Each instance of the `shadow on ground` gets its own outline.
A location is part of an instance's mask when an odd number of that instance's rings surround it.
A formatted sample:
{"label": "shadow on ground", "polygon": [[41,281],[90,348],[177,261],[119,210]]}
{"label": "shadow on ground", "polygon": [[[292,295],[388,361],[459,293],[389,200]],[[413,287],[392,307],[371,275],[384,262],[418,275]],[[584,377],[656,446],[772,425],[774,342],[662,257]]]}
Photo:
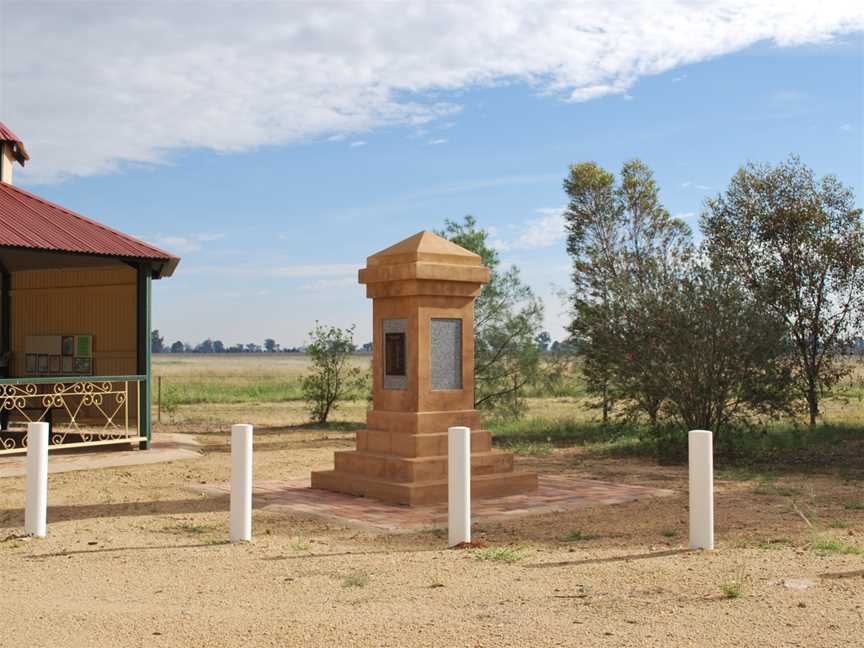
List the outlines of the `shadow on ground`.
{"label": "shadow on ground", "polygon": [[[229,496],[214,497],[201,497],[190,499],[141,502],[106,503],[107,504],[49,506],[47,514],[49,523],[100,518],[131,517],[149,515],[168,515],[198,513],[229,512]],[[0,509],[0,529],[21,528],[24,524],[24,509]]]}

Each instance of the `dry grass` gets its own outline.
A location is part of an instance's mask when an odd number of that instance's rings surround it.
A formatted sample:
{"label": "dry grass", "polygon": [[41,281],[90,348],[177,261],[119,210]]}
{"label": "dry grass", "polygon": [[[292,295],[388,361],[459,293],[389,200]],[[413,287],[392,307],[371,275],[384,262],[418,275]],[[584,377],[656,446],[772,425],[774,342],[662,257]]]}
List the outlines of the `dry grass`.
{"label": "dry grass", "polygon": [[[180,378],[191,381],[198,381],[216,377],[232,377],[246,379],[251,379],[257,376],[276,374],[281,377],[294,378],[301,377],[309,368],[309,359],[305,354],[283,353],[258,353],[254,354],[154,354],[153,359],[153,375],[168,378]],[[354,365],[365,368],[370,366],[371,355],[357,355],[353,361]]]}

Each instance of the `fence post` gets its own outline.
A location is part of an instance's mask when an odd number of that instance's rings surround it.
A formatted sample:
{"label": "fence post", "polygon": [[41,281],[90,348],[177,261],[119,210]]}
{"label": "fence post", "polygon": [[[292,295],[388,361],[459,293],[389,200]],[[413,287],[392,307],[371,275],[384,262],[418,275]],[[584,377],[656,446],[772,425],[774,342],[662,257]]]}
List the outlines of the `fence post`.
{"label": "fence post", "polygon": [[471,542],[470,477],[470,431],[468,427],[457,426],[448,428],[448,546]]}
{"label": "fence post", "polygon": [[714,513],[713,490],[713,455],[712,432],[704,430],[690,430],[688,436],[689,474],[689,505],[690,549],[714,549]]}
{"label": "fence post", "polygon": [[48,450],[49,438],[49,424],[45,422],[28,422],[27,440],[25,530],[26,535],[41,537],[46,537],[47,507]]}
{"label": "fence post", "polygon": [[252,511],[252,461],[253,439],[253,426],[248,424],[237,424],[232,426],[231,433],[231,460],[232,464],[231,477],[230,508],[230,541],[233,543],[251,541],[252,531],[251,515]]}

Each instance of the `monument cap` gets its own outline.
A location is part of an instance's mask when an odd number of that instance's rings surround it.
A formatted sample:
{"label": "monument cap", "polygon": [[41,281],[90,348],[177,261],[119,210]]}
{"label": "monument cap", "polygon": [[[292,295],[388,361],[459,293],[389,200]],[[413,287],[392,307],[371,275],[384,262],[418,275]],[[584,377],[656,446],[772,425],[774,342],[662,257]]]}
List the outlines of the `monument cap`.
{"label": "monument cap", "polygon": [[490,276],[490,270],[482,265],[482,260],[480,256],[426,229],[367,258],[367,267],[359,270],[359,283],[364,284],[420,280],[460,282],[478,284],[488,283]]}

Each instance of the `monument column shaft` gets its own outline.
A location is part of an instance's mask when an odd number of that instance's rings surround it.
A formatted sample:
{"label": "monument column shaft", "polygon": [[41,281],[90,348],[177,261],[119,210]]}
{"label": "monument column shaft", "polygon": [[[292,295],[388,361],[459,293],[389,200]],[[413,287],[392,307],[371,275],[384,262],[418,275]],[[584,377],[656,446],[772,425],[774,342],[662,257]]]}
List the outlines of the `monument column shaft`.
{"label": "monument column shaft", "polygon": [[[426,412],[474,409],[474,299],[469,297],[431,296],[413,296],[409,297],[375,299],[373,303],[373,406],[374,410],[405,412]],[[435,389],[431,383],[433,355],[432,332],[433,320],[458,320],[461,335],[458,349],[461,381],[461,389]],[[386,322],[406,320],[406,380],[405,388],[385,388],[386,349],[385,338]]]}

